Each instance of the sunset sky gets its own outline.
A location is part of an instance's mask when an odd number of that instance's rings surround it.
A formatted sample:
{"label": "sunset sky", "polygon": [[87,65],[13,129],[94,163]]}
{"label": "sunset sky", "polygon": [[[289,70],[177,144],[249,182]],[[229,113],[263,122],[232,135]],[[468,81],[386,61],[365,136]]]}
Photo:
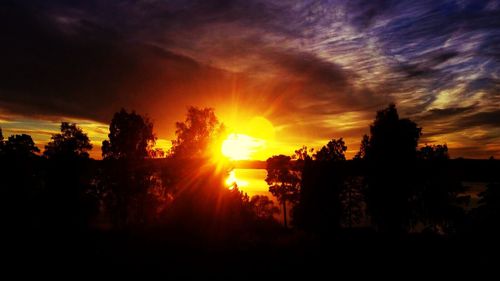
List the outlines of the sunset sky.
{"label": "sunset sky", "polygon": [[376,111],[395,101],[401,117],[409,117],[424,128],[420,144],[447,143],[452,157],[486,158],[490,156],[500,157],[500,1],[279,1],[225,0],[175,1],[9,1],[0,2],[0,123],[4,136],[23,133],[31,134],[41,149],[63,121],[76,122],[88,133],[94,143],[93,158],[100,158],[100,144],[107,136],[109,123],[114,113],[123,107],[149,116],[154,122],[159,146],[167,147],[174,136],[175,122],[184,120],[187,106],[214,107],[218,117],[232,132],[251,136],[255,141],[264,140],[263,148],[251,157],[264,160],[270,155],[281,153],[289,154],[302,145],[318,148],[330,139],[343,137],[348,147],[348,159],[358,150],[362,135],[368,132]]}

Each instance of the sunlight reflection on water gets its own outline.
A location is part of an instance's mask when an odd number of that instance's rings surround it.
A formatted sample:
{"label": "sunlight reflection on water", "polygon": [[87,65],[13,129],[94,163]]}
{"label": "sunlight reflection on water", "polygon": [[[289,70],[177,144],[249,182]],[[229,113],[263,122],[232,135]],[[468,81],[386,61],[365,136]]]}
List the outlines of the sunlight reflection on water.
{"label": "sunlight reflection on water", "polygon": [[[229,181],[237,183],[240,191],[247,194],[250,198],[255,195],[262,195],[266,196],[273,201],[280,211],[274,217],[281,223],[283,223],[283,210],[281,205],[273,195],[269,191],[269,187],[266,182],[265,179],[267,175],[267,171],[264,169],[249,169],[237,168],[232,171],[228,177],[226,184]],[[287,204],[287,215],[290,216],[291,205]]]}
{"label": "sunlight reflection on water", "polygon": [[230,180],[235,180],[238,185],[238,187],[242,192],[247,193],[249,197],[256,195],[264,195],[269,197],[272,199],[273,196],[269,193],[269,189],[267,184],[265,180],[267,173],[265,169],[242,169],[238,168],[233,170],[232,174],[228,177],[232,179]]}

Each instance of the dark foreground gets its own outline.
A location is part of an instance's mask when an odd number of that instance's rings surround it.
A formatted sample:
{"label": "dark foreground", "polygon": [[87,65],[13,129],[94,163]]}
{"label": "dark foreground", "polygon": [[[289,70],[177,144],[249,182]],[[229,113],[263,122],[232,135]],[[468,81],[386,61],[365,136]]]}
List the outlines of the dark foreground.
{"label": "dark foreground", "polygon": [[151,276],[174,277],[181,279],[258,279],[271,277],[288,278],[307,276],[317,280],[345,274],[352,277],[368,274],[384,275],[404,271],[409,273],[438,272],[458,273],[462,270],[471,271],[495,268],[499,261],[499,244],[491,242],[493,238],[469,237],[445,237],[425,234],[398,236],[386,236],[366,230],[346,231],[326,239],[284,230],[274,234],[272,238],[261,239],[257,237],[229,237],[222,240],[189,233],[176,233],[171,229],[136,230],[105,232],[100,231],[75,234],[61,232],[55,233],[31,233],[3,239],[2,266],[4,273],[12,272],[18,277],[35,275],[40,276],[60,275],[69,277],[110,275],[115,276]]}

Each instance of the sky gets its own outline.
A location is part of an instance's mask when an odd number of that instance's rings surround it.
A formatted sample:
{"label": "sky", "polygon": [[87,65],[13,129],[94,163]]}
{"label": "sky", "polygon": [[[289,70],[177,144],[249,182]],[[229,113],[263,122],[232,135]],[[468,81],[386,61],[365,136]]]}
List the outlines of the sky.
{"label": "sky", "polygon": [[485,158],[500,155],[500,1],[403,1],[360,1],[262,1],[246,0],[154,1],[37,1],[10,0],[0,2],[0,123],[4,136],[23,133],[31,134],[41,149],[63,121],[77,122],[89,135],[94,145],[91,156],[100,157],[100,144],[106,137],[113,113],[124,108],[149,116],[153,121],[160,146],[167,147],[175,135],[175,122],[184,120],[188,106],[213,107],[219,119],[235,132],[244,132],[256,118],[268,120],[273,128],[266,150],[254,158],[265,159],[267,154],[289,154],[302,145],[318,148],[333,138],[343,137],[348,147],[347,156],[352,156],[358,150],[362,135],[368,133],[376,112],[392,102],[396,103],[400,116],[410,118],[424,129],[420,144],[447,144],[452,157]]}

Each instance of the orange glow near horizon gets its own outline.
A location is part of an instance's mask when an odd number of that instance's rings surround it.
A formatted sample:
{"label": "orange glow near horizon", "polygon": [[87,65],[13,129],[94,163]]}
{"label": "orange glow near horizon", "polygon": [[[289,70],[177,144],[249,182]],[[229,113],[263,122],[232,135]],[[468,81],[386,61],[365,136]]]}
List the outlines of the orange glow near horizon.
{"label": "orange glow near horizon", "polygon": [[274,127],[270,121],[263,117],[258,116],[246,121],[234,121],[233,124],[238,124],[237,126],[229,127],[229,133],[226,138],[222,142],[220,149],[223,156],[233,161],[238,160],[252,160],[265,159],[274,152],[269,150],[274,140],[275,131]]}
{"label": "orange glow near horizon", "polygon": [[232,160],[248,160],[252,159],[252,155],[258,150],[262,148],[265,144],[266,140],[259,139],[243,134],[239,134],[233,133],[228,136],[223,142],[222,147],[222,154]]}
{"label": "orange glow near horizon", "polygon": [[233,189],[236,185],[239,188],[248,186],[248,182],[244,180],[237,178],[234,170],[231,170],[225,182],[229,189]]}

